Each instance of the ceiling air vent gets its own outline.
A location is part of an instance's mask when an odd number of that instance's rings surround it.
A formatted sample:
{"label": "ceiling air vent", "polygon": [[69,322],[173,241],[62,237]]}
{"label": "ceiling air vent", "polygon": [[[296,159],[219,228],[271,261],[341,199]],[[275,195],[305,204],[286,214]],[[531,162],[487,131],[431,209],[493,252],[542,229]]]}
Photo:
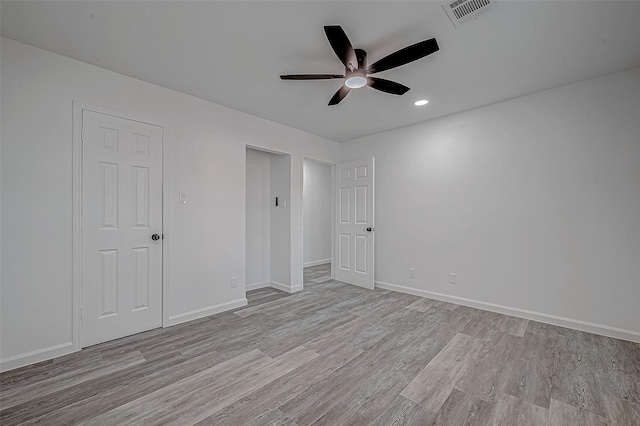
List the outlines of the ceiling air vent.
{"label": "ceiling air vent", "polygon": [[455,27],[458,28],[463,24],[477,18],[478,16],[496,9],[497,6],[494,0],[455,0],[455,1],[442,4],[443,8]]}

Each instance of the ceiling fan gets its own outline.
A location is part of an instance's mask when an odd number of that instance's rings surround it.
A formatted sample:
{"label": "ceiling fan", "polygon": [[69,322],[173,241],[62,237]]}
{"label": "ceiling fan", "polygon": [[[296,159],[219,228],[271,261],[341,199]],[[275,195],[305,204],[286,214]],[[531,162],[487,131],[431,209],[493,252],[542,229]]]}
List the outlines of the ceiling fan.
{"label": "ceiling fan", "polygon": [[344,79],[344,84],[334,95],[329,102],[329,105],[336,105],[353,89],[368,86],[387,93],[398,95],[404,95],[410,88],[389,80],[369,76],[376,73],[401,66],[429,55],[440,49],[435,38],[429,39],[412,45],[390,54],[367,67],[366,60],[367,53],[361,49],[354,49],[342,28],[338,25],[324,27],[329,43],[340,60],[345,66],[345,75],[327,74],[305,74],[279,75],[282,80],[309,80],[332,79]]}

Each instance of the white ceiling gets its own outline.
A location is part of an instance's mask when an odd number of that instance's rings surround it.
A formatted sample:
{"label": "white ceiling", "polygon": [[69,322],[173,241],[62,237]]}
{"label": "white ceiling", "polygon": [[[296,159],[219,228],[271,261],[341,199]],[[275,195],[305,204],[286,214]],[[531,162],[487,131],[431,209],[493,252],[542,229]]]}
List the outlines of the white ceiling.
{"label": "white ceiling", "polygon": [[[494,102],[614,72],[640,66],[640,2],[594,1],[527,1],[499,2],[498,9],[456,30],[438,2],[287,1],[177,2],[54,2],[1,1],[1,31],[5,37],[223,105],[337,141],[343,141],[447,115]],[[394,96],[366,88],[352,91],[338,106],[326,106],[342,81],[281,81],[278,76],[284,73],[343,73],[344,69],[324,37],[323,25],[341,25],[355,47],[367,50],[369,63],[410,44],[435,36],[441,51],[416,62],[377,75],[409,86],[411,90],[403,96]],[[415,108],[412,102],[425,98],[431,102],[425,107]]]}

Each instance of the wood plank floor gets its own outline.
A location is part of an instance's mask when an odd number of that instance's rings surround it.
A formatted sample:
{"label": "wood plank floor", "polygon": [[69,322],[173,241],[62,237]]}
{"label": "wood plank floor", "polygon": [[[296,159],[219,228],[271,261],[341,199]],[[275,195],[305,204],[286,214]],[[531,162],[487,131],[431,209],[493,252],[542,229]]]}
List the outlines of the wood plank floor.
{"label": "wood plank floor", "polygon": [[0,424],[83,425],[458,425],[640,425],[640,345],[512,317],[383,290],[371,291],[329,280],[326,265],[307,270],[305,290],[291,295],[269,288],[248,292],[249,306],[167,329],[158,329],[92,347],[75,354],[4,373],[0,377]]}
{"label": "wood plank floor", "polygon": [[331,279],[331,264],[329,263],[319,265],[307,267],[303,269],[303,275],[304,285],[307,287],[314,284],[325,282]]}

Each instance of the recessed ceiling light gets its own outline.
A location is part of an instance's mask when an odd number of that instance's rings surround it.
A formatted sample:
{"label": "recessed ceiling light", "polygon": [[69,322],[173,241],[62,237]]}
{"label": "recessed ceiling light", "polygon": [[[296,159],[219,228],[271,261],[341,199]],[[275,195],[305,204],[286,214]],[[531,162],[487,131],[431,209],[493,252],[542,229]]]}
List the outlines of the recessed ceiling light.
{"label": "recessed ceiling light", "polygon": [[428,104],[428,100],[419,100],[414,103],[415,106],[423,106],[427,104]]}

